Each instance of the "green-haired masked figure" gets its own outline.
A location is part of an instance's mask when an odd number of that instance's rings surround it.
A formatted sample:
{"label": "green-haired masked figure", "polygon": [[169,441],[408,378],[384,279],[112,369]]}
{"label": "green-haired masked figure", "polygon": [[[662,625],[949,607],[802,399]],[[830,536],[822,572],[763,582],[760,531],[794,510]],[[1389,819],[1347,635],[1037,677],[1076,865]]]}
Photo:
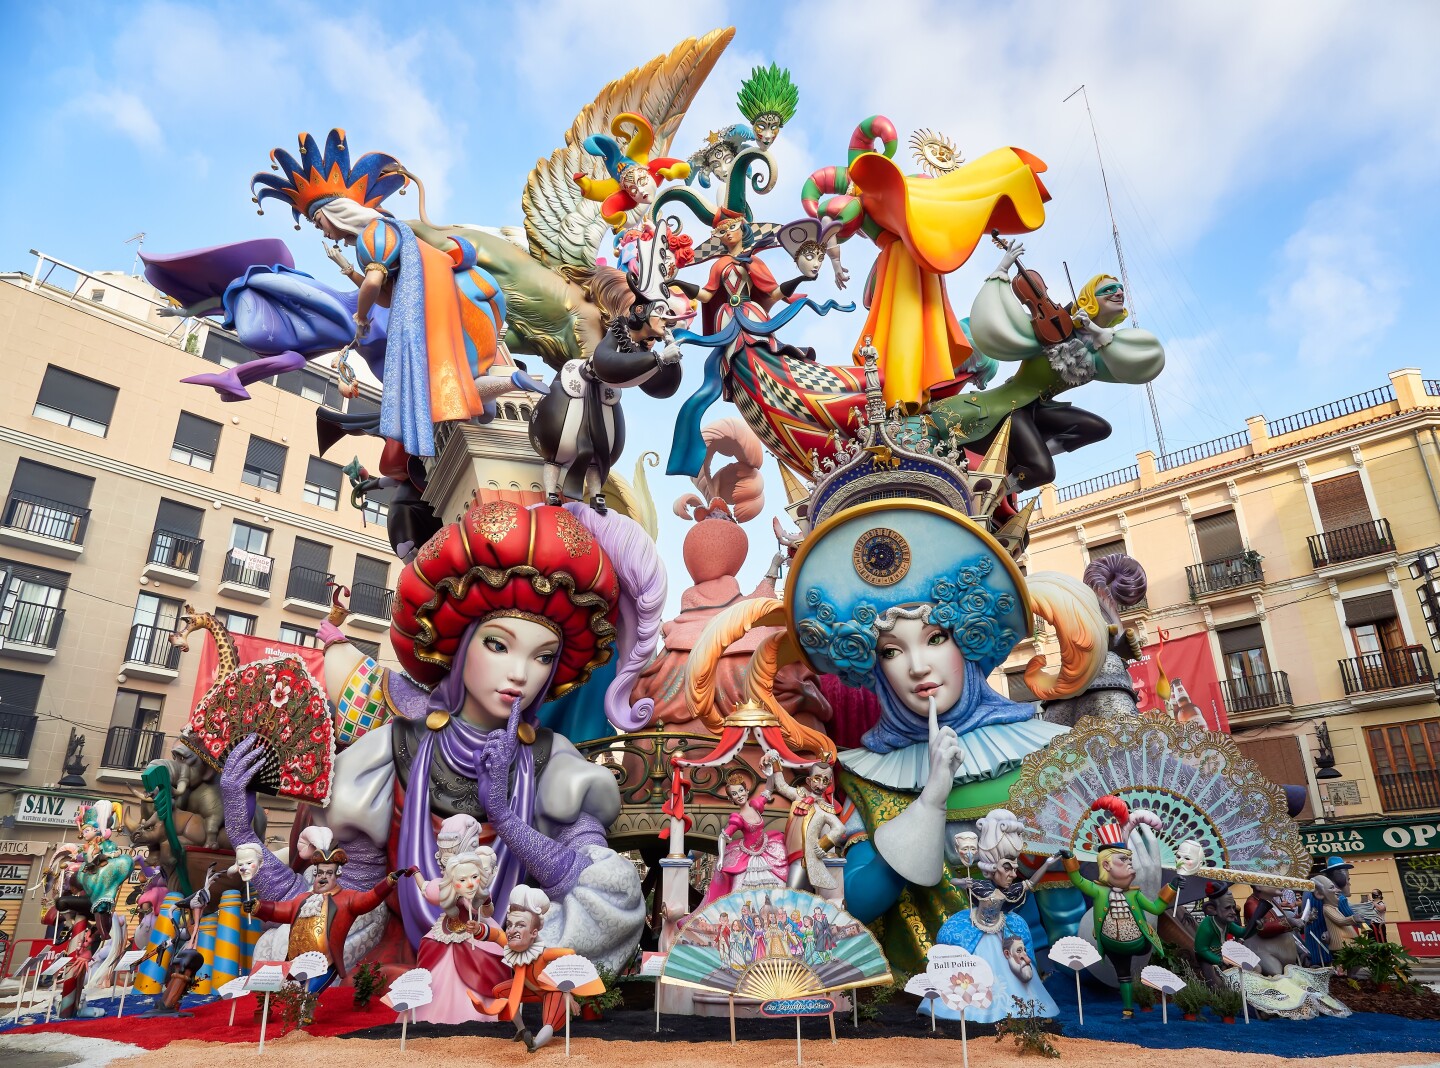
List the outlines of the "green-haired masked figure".
{"label": "green-haired masked figure", "polygon": [[739,109],[752,128],[756,142],[767,151],[774,143],[784,125],[793,119],[798,102],[798,89],[793,82],[788,70],[773,63],[768,67],[755,67],[741,86],[737,98]]}

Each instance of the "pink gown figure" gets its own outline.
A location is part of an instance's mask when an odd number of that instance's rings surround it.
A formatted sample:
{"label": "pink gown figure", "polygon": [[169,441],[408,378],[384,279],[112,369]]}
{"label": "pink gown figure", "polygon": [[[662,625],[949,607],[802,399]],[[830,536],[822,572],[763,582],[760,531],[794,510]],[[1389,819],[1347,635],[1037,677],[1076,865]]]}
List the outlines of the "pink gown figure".
{"label": "pink gown figure", "polygon": [[764,784],[751,795],[750,790],[751,779],[746,772],[735,770],[727,776],[726,794],[738,808],[729,818],[720,838],[720,857],[708,887],[701,907],[727,894],[746,888],[784,886],[788,868],[783,831],[767,832],[762,812],[771,794]]}
{"label": "pink gown figure", "polygon": [[471,1022],[490,1022],[497,1018],[478,1009],[477,998],[488,996],[496,984],[508,977],[497,927],[488,915],[489,889],[498,867],[495,852],[483,845],[470,852],[457,853],[446,860],[442,878],[421,883],[422,892],[442,908],[442,914],[419,944],[417,965],[431,972],[432,1002],[414,1010],[414,1020],[449,1025]]}

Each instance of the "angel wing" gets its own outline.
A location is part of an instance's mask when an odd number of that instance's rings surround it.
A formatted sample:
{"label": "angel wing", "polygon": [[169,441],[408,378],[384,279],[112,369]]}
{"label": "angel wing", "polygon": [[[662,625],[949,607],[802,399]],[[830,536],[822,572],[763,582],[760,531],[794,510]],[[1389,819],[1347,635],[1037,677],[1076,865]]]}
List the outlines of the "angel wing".
{"label": "angel wing", "polygon": [[[583,150],[583,141],[593,133],[609,131],[611,120],[623,112],[639,113],[652,123],[656,134],[651,156],[664,156],[693,98],[736,33],[733,27],[714,30],[702,37],[686,39],[666,55],[657,57],[607,85],[579,114],[565,135],[565,145],[538,162],[528,177],[522,200],[525,231],[531,255],[549,267],[593,267],[595,251],[608,228],[600,216],[599,205],[584,199],[572,176],[581,172],[595,178],[606,177],[601,161]],[[639,209],[631,213],[631,222],[639,221]]]}

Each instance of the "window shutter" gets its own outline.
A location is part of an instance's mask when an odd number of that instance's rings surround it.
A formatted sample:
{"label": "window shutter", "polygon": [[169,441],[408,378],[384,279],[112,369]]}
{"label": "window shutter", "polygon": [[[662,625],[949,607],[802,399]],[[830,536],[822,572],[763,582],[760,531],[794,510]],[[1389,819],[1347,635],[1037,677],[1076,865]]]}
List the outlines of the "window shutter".
{"label": "window shutter", "polygon": [[21,459],[17,466],[12,484],[12,492],[25,493],[55,501],[81,509],[88,509],[95,480],[61,469]]}
{"label": "window shutter", "polygon": [[199,538],[205,512],[201,509],[166,499],[161,499],[157,513],[156,528],[191,538]]}
{"label": "window shutter", "polygon": [[388,564],[362,556],[356,556],[354,579],[354,584],[358,586],[364,584],[383,589],[388,587]]}
{"label": "window shutter", "polygon": [[69,575],[63,572],[37,567],[14,561],[0,560],[0,570],[9,569],[12,582],[28,582],[63,590],[68,588]]}
{"label": "window shutter", "polygon": [[201,357],[210,362],[219,364],[226,360],[236,364],[244,364],[259,358],[256,354],[235,340],[214,329],[206,331],[206,338]]}
{"label": "window shutter", "polygon": [[297,538],[295,544],[292,560],[292,566],[307,568],[322,573],[329,573],[330,547],[321,543],[312,542],[301,538]]}
{"label": "window shutter", "polygon": [[[1307,781],[1304,759],[1301,754],[1298,740],[1293,736],[1253,739],[1234,738],[1243,755],[1253,761],[1267,778],[1278,785],[1304,785]],[[1305,806],[1295,818],[1301,820],[1312,818],[1309,794],[1307,789]]]}
{"label": "window shutter", "polygon": [[1354,627],[1386,621],[1396,618],[1397,612],[1395,599],[1389,591],[1343,600],[1346,627]]}
{"label": "window shutter", "polygon": [[252,435],[247,448],[246,465],[280,476],[283,472],[288,450],[286,446]]}
{"label": "window shutter", "polygon": [[1007,694],[1010,700],[1021,703],[1034,703],[1037,699],[1034,694],[1026,686],[1023,672],[1012,672],[1005,675],[1007,686]]}
{"label": "window shutter", "polygon": [[38,702],[45,676],[41,675],[9,670],[0,670],[0,712],[23,714],[34,714],[38,706]]}
{"label": "window shutter", "polygon": [[1320,515],[1322,530],[1327,532],[1368,523],[1372,518],[1361,478],[1357,472],[1312,483],[1317,509]]}
{"label": "window shutter", "polygon": [[196,451],[212,456],[216,455],[221,428],[220,424],[182,411],[179,418],[175,436],[175,444]]}
{"label": "window shutter", "polygon": [[365,415],[378,414],[380,407],[378,403],[363,396],[359,396],[349,399],[346,411],[353,415]]}
{"label": "window shutter", "polygon": [[84,377],[54,366],[47,366],[38,399],[41,404],[109,426],[118,392],[116,387]]}
{"label": "window shutter", "polygon": [[1219,644],[1223,655],[1264,648],[1263,630],[1258,623],[1218,631]]}
{"label": "window shutter", "polygon": [[1213,562],[1237,556],[1244,550],[1234,511],[1227,511],[1195,519],[1194,524],[1203,562]]}
{"label": "window shutter", "polygon": [[1118,539],[1099,544],[1087,546],[1088,561],[1093,562],[1109,555],[1126,554],[1126,547],[1123,539]]}
{"label": "window shutter", "polygon": [[315,457],[310,457],[308,461],[306,483],[333,490],[338,494],[343,480],[343,469],[337,465]]}
{"label": "window shutter", "polygon": [[356,648],[372,659],[378,660],[379,656],[380,646],[379,642],[370,641],[352,637],[349,639],[349,643]]}

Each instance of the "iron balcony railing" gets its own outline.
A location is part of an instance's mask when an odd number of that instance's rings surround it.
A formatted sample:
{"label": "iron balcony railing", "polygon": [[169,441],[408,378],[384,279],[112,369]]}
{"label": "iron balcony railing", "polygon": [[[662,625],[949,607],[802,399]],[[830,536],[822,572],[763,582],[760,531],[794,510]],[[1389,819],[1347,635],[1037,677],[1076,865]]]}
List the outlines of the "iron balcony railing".
{"label": "iron balcony railing", "polygon": [[1423,382],[1425,393],[1430,396],[1440,396],[1440,380],[1434,379],[1424,379]]}
{"label": "iron balcony railing", "polygon": [[1138,465],[1131,466],[1107,473],[1079,482],[1056,488],[1056,492],[1058,501],[1064,502],[1125,484],[1139,479]]}
{"label": "iron balcony railing", "polygon": [[53,606],[20,600],[13,605],[9,619],[0,628],[0,635],[6,643],[55,650],[64,616],[64,609]]}
{"label": "iron balcony railing", "polygon": [[149,563],[193,574],[198,574],[200,556],[203,545],[203,539],[158,528],[153,531],[149,554]]}
{"label": "iron balcony railing", "polygon": [[1440,774],[1435,768],[1415,771],[1397,771],[1376,774],[1376,779],[1380,790],[1382,810],[1387,811],[1430,809],[1440,808]]}
{"label": "iron balcony railing", "polygon": [[115,726],[108,729],[101,764],[106,768],[133,771],[141,771],[153,760],[160,758],[163,754],[164,732],[128,727]]}
{"label": "iron balcony railing", "polygon": [[1191,599],[1262,582],[1264,578],[1259,555],[1251,551],[1246,551],[1235,555],[1186,567],[1186,573]]}
{"label": "iron balcony railing", "polygon": [[1375,555],[1395,552],[1395,545],[1388,519],[1380,518],[1375,520],[1310,536],[1307,540],[1313,566],[1320,568]]}
{"label": "iron balcony railing", "polygon": [[1386,385],[1298,413],[1267,422],[1267,434],[1271,437],[1276,437],[1310,427],[1320,423],[1358,413],[1396,400],[1392,385]]}
{"label": "iron balcony railing", "polygon": [[172,629],[151,625],[137,624],[131,627],[125,662],[172,670],[178,669],[181,650],[169,641]]}
{"label": "iron balcony railing", "polygon": [[91,510],[23,492],[12,492],[3,515],[3,526],[53,540],[79,545],[83,543]]}
{"label": "iron balcony railing", "polygon": [[36,717],[33,713],[15,712],[0,712],[0,758],[22,760],[28,758],[36,722]]}
{"label": "iron balcony railing", "polygon": [[350,605],[352,612],[374,618],[389,619],[394,594],[392,590],[366,583],[357,583],[352,586]]}
{"label": "iron balcony railing", "polygon": [[1232,714],[1258,711],[1273,708],[1280,708],[1293,705],[1288,674],[1282,670],[1268,673],[1241,676],[1222,680],[1220,684],[1227,711]]}
{"label": "iron balcony railing", "polygon": [[1158,470],[1165,471],[1204,459],[1210,458],[1249,446],[1251,441],[1248,431],[1240,431],[1219,438],[1160,455],[1157,459]]}
{"label": "iron balcony railing", "polygon": [[222,582],[229,582],[259,590],[269,591],[274,562],[272,558],[258,554],[248,554],[248,557],[256,557],[269,561],[269,567],[264,569],[257,566],[248,559],[238,558],[228,554],[222,571]]}
{"label": "iron balcony railing", "polygon": [[334,580],[333,574],[306,567],[292,566],[289,573],[285,596],[312,604],[321,605],[330,603],[332,587]]}
{"label": "iron balcony railing", "polygon": [[1403,648],[1368,654],[1339,661],[1345,693],[1349,695],[1402,688],[1433,682],[1433,674],[1426,650],[1420,646],[1408,646]]}

